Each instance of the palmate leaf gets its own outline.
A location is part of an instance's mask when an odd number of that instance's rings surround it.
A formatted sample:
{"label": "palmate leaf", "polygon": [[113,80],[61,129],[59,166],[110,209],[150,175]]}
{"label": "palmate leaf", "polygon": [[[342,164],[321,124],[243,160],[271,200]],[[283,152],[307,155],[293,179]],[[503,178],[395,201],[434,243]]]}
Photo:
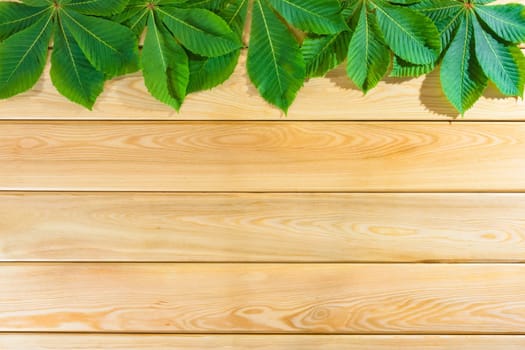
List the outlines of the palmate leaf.
{"label": "palmate leaf", "polygon": [[125,27],[108,20],[84,15],[68,10],[65,7],[61,12],[61,18],[65,30],[70,33],[93,66],[98,70],[104,72],[107,76],[112,77],[135,71],[138,69],[138,58],[136,43],[136,39],[132,33]]}
{"label": "palmate leaf", "polygon": [[305,64],[298,43],[293,35],[275,14],[266,0],[255,0],[253,9],[250,44],[249,46],[247,68],[251,80],[265,99],[286,112],[294,100],[305,79]]}
{"label": "palmate leaf", "polygon": [[390,52],[383,38],[377,23],[376,17],[369,13],[366,6],[362,6],[360,12],[355,30],[350,42],[348,53],[347,72],[351,80],[365,93],[377,85],[386,73],[389,67],[391,56]]}
{"label": "palmate leaf", "polygon": [[488,83],[488,79],[479,64],[474,53],[474,37],[472,19],[469,12],[463,17],[457,32],[444,57],[441,66],[441,82],[443,90],[449,100],[460,113],[464,114],[480,98]]}
{"label": "palmate leaf", "polygon": [[176,41],[172,40],[170,35],[161,23],[157,23],[154,14],[150,13],[148,20],[148,29],[144,44],[142,55],[142,64],[145,83],[148,90],[154,97],[178,110],[182,104],[186,95],[186,91],[189,79],[189,75],[188,58],[185,51]]}
{"label": "palmate leaf", "polygon": [[341,6],[337,0],[269,0],[274,9],[278,11],[289,23],[298,28],[308,32],[319,34],[336,34],[347,29],[345,22],[341,14]]}
{"label": "palmate leaf", "polygon": [[46,62],[48,48],[54,32],[54,46],[51,73],[52,82],[60,93],[71,100],[91,109],[97,97],[101,93],[104,81],[108,78],[138,69],[138,53],[137,42],[132,32],[119,24],[100,18],[100,16],[111,14],[123,7],[129,0],[110,0],[106,1],[92,0],[25,0],[21,3],[0,3],[0,34],[4,40],[0,46],[0,98],[5,98],[29,89],[33,86],[41,75]]}
{"label": "palmate leaf", "polygon": [[11,36],[0,45],[0,98],[7,98],[30,89],[38,80],[44,69],[48,52],[48,45],[52,32],[52,16],[48,14],[47,16],[43,17],[31,26]]}
{"label": "palmate leaf", "polygon": [[485,6],[486,1],[462,2],[451,0],[424,0],[413,7],[432,18],[436,23],[439,30],[444,48],[444,57],[441,66],[441,77],[443,90],[453,105],[463,114],[477,101],[482,94],[489,79],[494,82],[501,92],[506,95],[513,96],[523,95],[523,72],[521,60],[522,54],[510,43],[519,39],[525,22],[525,13],[520,10],[525,8],[519,5]]}
{"label": "palmate leaf", "polygon": [[[411,4],[420,0],[395,1],[373,0],[355,0],[349,2],[341,12],[345,16],[350,28],[349,35],[345,37],[347,43],[341,43],[337,47],[348,46],[347,60],[347,72],[350,79],[365,93],[376,86],[389,69],[392,55],[391,50],[396,55],[393,76],[407,76],[418,75],[431,71],[439,56],[441,45],[436,28],[430,19],[423,14],[400,4]],[[330,42],[330,38],[316,38],[310,35],[305,41],[303,50],[308,56],[307,64],[310,60],[317,66],[325,68],[333,67],[338,60],[336,54],[319,55],[317,62],[309,57],[315,57],[313,44],[320,44],[324,41]],[[307,72],[312,75],[310,67]],[[326,69],[322,69],[322,73],[326,73]]]}
{"label": "palmate leaf", "polygon": [[496,85],[503,94],[510,96],[518,96],[520,93],[520,85],[521,79],[518,65],[515,60],[508,46],[499,42],[483,29],[476,17],[472,15],[475,41],[475,48],[476,56],[484,72]]}
{"label": "palmate leaf", "polygon": [[30,26],[42,17],[50,13],[50,9],[46,8],[29,7],[19,3],[9,2],[0,2],[0,42],[6,39],[11,35],[24,29]]}
{"label": "palmate leaf", "polygon": [[50,74],[53,84],[60,93],[68,98],[72,101],[80,104],[91,110],[97,98],[103,90],[105,79],[104,73],[97,70],[93,67],[82,51],[77,43],[71,35],[65,31],[62,25],[59,25],[55,33],[54,40],[54,47],[51,58],[52,66]]}
{"label": "palmate leaf", "polygon": [[143,49],[142,62],[145,83],[150,93],[159,100],[179,110],[187,93],[208,89],[226,80],[232,73],[237,63],[241,45],[240,35],[232,30],[226,20],[236,22],[240,16],[244,22],[247,0],[242,2],[243,9],[238,9],[229,16],[221,17],[210,10],[197,7],[199,5],[219,10],[218,6],[225,5],[227,1],[204,1],[162,0],[153,1],[145,0],[132,0],[123,13],[113,18],[121,20],[139,36],[147,26],[147,33]]}

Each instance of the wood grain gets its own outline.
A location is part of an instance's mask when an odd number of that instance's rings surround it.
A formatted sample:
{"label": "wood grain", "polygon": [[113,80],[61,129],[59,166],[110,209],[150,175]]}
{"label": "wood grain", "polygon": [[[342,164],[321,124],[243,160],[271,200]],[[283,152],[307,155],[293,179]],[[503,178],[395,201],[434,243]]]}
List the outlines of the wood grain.
{"label": "wood grain", "polygon": [[0,101],[0,119],[84,119],[107,120],[116,119],[157,120],[357,120],[449,120],[453,118],[459,121],[486,120],[525,120],[525,103],[521,100],[502,97],[492,85],[485,95],[467,115],[462,119],[448,102],[441,91],[438,72],[434,72],[427,77],[402,81],[388,78],[365,96],[348,79],[343,65],[329,74],[325,78],[313,79],[306,83],[287,116],[275,108],[264,102],[250,82],[245,67],[244,53],[233,76],[224,85],[209,91],[190,95],[183,106],[180,114],[157,101],[148,94],[140,74],[135,74],[119,78],[107,83],[106,88],[92,111],[88,110],[69,101],[57,93],[49,78],[49,66],[45,71],[43,77],[33,90],[7,100]]}
{"label": "wood grain", "polygon": [[334,336],[312,335],[175,335],[64,335],[42,334],[5,334],[0,336],[0,347],[4,350],[118,350],[253,350],[355,350],[492,350],[500,349],[513,350],[522,350],[525,346],[525,336]]}
{"label": "wood grain", "polygon": [[330,123],[301,122],[289,123],[183,122],[179,123],[89,122],[0,122],[0,190],[141,191],[284,191],[288,192],[311,191],[357,191],[361,192],[406,191],[525,191],[525,164],[522,160],[525,153],[525,124],[521,123],[363,123],[334,122]]}
{"label": "wood grain", "polygon": [[448,334],[525,333],[525,266],[510,264],[499,265],[395,264],[169,264],[92,264],[54,264],[3,264],[0,268],[0,331],[71,332],[93,332],[262,333],[315,333]]}
{"label": "wood grain", "polygon": [[106,193],[2,193],[0,197],[0,260],[5,261],[190,261],[313,262],[412,262],[416,261],[493,262],[525,261],[525,194],[176,194]]}

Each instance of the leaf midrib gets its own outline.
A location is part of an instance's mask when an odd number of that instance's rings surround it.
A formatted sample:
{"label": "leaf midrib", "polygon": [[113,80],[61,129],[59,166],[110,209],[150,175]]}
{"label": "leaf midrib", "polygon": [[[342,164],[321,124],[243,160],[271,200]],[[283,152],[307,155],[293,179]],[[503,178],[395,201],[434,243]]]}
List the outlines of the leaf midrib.
{"label": "leaf midrib", "polygon": [[236,10],[233,15],[229,20],[227,23],[229,24],[227,25],[231,25],[235,19],[240,13],[245,4],[248,0],[242,0],[242,1]]}
{"label": "leaf midrib", "polygon": [[82,87],[82,90],[86,91],[84,87],[83,82],[78,71],[78,69],[76,65],[76,62],[74,58],[73,53],[71,49],[70,44],[62,24],[59,24],[62,33],[64,38],[64,42],[66,43],[67,50],[72,63],[73,69],[74,67],[75,74],[80,86]]}
{"label": "leaf midrib", "polygon": [[414,41],[419,45],[420,43],[418,39],[409,32],[404,29],[404,27],[399,24],[394,18],[389,15],[378,5],[374,3],[375,7],[380,11],[387,17],[398,27]]}
{"label": "leaf midrib", "polygon": [[46,12],[47,11],[49,11],[49,7],[48,9],[47,7],[42,10],[38,12],[23,18],[18,18],[18,19],[2,23],[0,23],[0,26],[2,26],[14,24],[16,23],[25,21],[38,16]]}
{"label": "leaf midrib", "polygon": [[[470,29],[469,22],[469,14],[467,13],[465,17],[465,37],[463,50],[461,63],[461,67],[460,72],[461,72],[461,76],[464,77],[465,73],[465,67],[467,55],[468,51],[470,51],[469,42],[469,33]],[[464,108],[463,103],[463,99],[465,87],[464,88],[465,83],[465,79],[461,79],[460,84],[460,88],[461,108],[463,113]]]}
{"label": "leaf midrib", "polygon": [[135,29],[135,26],[139,24],[140,22],[144,17],[144,16],[148,14],[148,10],[146,8],[139,17],[130,27],[130,28],[132,31],[134,27]]}
{"label": "leaf midrib", "polygon": [[523,30],[523,27],[525,27],[525,24],[524,26],[520,26],[516,24],[513,22],[509,22],[505,20],[500,17],[497,17],[493,15],[488,12],[486,12],[483,6],[477,6],[475,11],[479,11],[483,12],[488,16],[495,19],[496,20],[504,23],[512,27],[519,28],[519,30]]}
{"label": "leaf midrib", "polygon": [[170,14],[170,13],[163,10],[161,9],[163,8],[158,7],[156,10],[164,14],[177,22],[178,22],[194,30],[202,33],[205,35],[209,35],[209,33],[207,33],[203,30],[190,24],[190,23],[184,21]]}
{"label": "leaf midrib", "polygon": [[277,59],[271,35],[264,11],[260,2],[260,0],[256,0],[261,12],[261,16],[263,20],[265,29],[269,43],[270,48],[272,53],[273,61],[276,75],[279,86],[279,90],[281,94],[281,98],[282,97],[283,91],[282,81],[281,80],[277,63]]}
{"label": "leaf midrib", "polygon": [[502,70],[508,80],[512,82],[512,78],[508,73],[499,58],[499,56],[492,45],[488,38],[488,33],[485,32],[481,27],[481,25],[479,25],[479,30],[482,34],[485,41],[493,55],[495,59],[495,60]]}
{"label": "leaf midrib", "polygon": [[439,31],[440,38],[454,23],[455,23],[458,18],[459,17],[464,13],[460,10],[450,21],[443,29],[444,30]]}
{"label": "leaf midrib", "polygon": [[[167,71],[168,66],[167,65],[166,60],[164,56],[161,44],[159,35],[159,31],[157,30],[157,26],[155,22],[154,14],[152,12],[151,16],[152,20],[152,25],[154,29],[154,32],[155,38],[160,55],[162,62],[163,71]],[[148,25],[148,29],[149,31],[149,27]]]}

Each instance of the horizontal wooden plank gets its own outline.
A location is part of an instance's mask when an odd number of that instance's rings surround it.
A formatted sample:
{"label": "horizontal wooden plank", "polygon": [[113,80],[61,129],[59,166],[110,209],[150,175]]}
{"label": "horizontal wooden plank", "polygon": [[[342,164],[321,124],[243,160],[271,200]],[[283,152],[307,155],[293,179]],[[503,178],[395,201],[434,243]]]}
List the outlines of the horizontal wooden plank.
{"label": "horizontal wooden plank", "polygon": [[525,191],[525,161],[525,123],[423,123],[338,122],[326,123],[304,122],[289,123],[183,122],[177,123],[107,122],[4,122],[0,124],[0,189],[7,190],[214,191],[375,191]]}
{"label": "horizontal wooden plank", "polygon": [[170,264],[100,264],[86,263],[64,264],[27,264],[1,264],[0,269],[0,331],[70,332],[99,332],[256,333],[419,334],[500,334],[525,334],[524,265],[505,264],[501,265],[393,264]]}
{"label": "horizontal wooden plank", "polygon": [[5,334],[0,336],[0,347],[4,350],[117,350],[206,350],[210,349],[233,350],[316,350],[320,349],[327,350],[452,350],[493,350],[497,349],[514,350],[522,350],[525,346],[525,336],[348,336],[304,335],[64,335],[42,334]]}
{"label": "horizontal wooden plank", "polygon": [[195,261],[354,262],[398,262],[431,261],[464,262],[498,262],[525,261],[525,194],[179,194],[103,193],[2,193],[0,197],[0,261]]}
{"label": "horizontal wooden plank", "polygon": [[[344,66],[339,67],[325,78],[311,79],[299,93],[297,100],[290,110],[288,116],[264,102],[250,82],[245,67],[245,54],[232,77],[223,85],[210,91],[190,95],[180,113],[158,102],[148,94],[140,74],[135,74],[116,79],[106,84],[106,88],[92,112],[70,102],[57,93],[50,80],[48,66],[41,80],[32,91],[0,102],[0,119],[79,119],[194,120],[446,120],[459,117],[457,113],[446,99],[441,91],[438,72],[434,72],[427,77],[405,80],[387,79],[365,96],[350,82],[346,75]],[[476,106],[466,114],[465,120],[525,120],[525,102],[511,98],[503,98],[492,85]]]}

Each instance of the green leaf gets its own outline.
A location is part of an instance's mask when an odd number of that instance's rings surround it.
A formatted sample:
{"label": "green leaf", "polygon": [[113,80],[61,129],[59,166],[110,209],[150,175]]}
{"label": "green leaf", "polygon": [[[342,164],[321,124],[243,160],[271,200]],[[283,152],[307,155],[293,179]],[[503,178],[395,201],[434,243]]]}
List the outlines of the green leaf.
{"label": "green leaf", "polygon": [[473,22],[475,42],[475,50],[477,58],[485,74],[495,83],[498,88],[504,95],[515,96],[520,95],[520,84],[521,82],[519,68],[508,46],[499,42],[483,29],[475,16],[472,16]]}
{"label": "green leaf", "polygon": [[192,58],[189,63],[190,73],[190,79],[188,87],[188,94],[213,88],[225,82],[233,73],[237,65],[240,54],[239,50],[230,53],[222,56],[207,58],[206,57]]}
{"label": "green leaf", "polygon": [[442,50],[445,50],[449,45],[453,36],[455,33],[465,13],[464,6],[461,2],[454,0],[424,0],[412,7],[414,9],[430,18],[435,24],[438,30],[439,36],[441,40],[441,44]]}
{"label": "green leaf", "polygon": [[113,20],[124,25],[134,32],[139,37],[145,30],[148,18],[149,10],[143,7],[139,8],[135,6],[134,8],[128,9],[113,18]]}
{"label": "green leaf", "polygon": [[414,77],[418,77],[429,73],[433,71],[435,67],[435,64],[419,65],[408,62],[394,55],[393,67],[389,77],[407,78]]}
{"label": "green leaf", "polygon": [[110,77],[113,77],[138,70],[138,48],[136,36],[127,28],[111,21],[79,14],[74,11],[66,11],[64,8],[61,12],[61,19],[65,30],[71,34],[89,61],[96,69],[105,73]]}
{"label": "green leaf", "polygon": [[70,0],[63,6],[69,10],[73,10],[83,14],[89,15],[104,16],[109,16],[117,14],[123,11],[128,4],[129,0]]}
{"label": "green leaf", "polygon": [[377,16],[378,22],[384,36],[385,41],[394,52],[398,56],[409,62],[419,64],[427,64],[434,63],[438,58],[441,48],[441,44],[438,31],[430,19],[423,15],[411,9],[393,6],[384,4],[376,6]]}
{"label": "green leaf", "polygon": [[151,94],[160,101],[169,105],[178,110],[182,104],[186,95],[186,89],[188,84],[189,78],[188,58],[182,47],[176,42],[168,31],[164,29],[162,23],[157,23],[152,12],[148,19],[148,29],[144,44],[142,55],[142,60],[143,72],[146,86]]}
{"label": "green leaf", "polygon": [[497,1],[495,0],[473,0],[473,4],[483,5]]}
{"label": "green leaf", "polygon": [[48,51],[48,45],[52,32],[51,19],[53,18],[49,15],[47,18],[43,18],[31,26],[11,36],[0,44],[0,98],[7,98],[32,88],[43,72],[46,62]]}
{"label": "green leaf", "polygon": [[269,0],[273,7],[290,23],[294,26],[305,31],[320,34],[336,34],[347,29],[341,13],[341,8],[338,0],[333,0]]}
{"label": "green leaf", "polygon": [[410,7],[425,15],[435,22],[441,19],[446,19],[454,16],[459,11],[464,9],[464,5],[461,1],[453,0],[423,0]]}
{"label": "green leaf", "polygon": [[254,3],[250,42],[247,65],[250,78],[261,94],[267,101],[277,106],[286,112],[294,100],[305,79],[305,64],[298,44],[293,35],[274,13],[264,0],[256,0]]}
{"label": "green leaf", "polygon": [[503,39],[513,43],[520,43],[525,41],[525,6],[517,4],[509,4],[505,5],[485,6],[475,6],[476,13],[483,21],[486,25],[492,29],[496,35]]}
{"label": "green leaf", "polygon": [[0,2],[0,41],[3,41],[13,34],[22,30],[30,26],[41,19],[43,17],[49,17],[51,9],[45,8],[30,7],[23,4],[11,2]]}
{"label": "green leaf", "polygon": [[48,7],[52,5],[52,0],[22,0],[22,3],[28,6],[35,7]]}
{"label": "green leaf", "polygon": [[[223,83],[233,74],[238,62],[240,54],[240,50],[236,50],[223,56],[214,57],[190,56],[189,66],[190,68],[190,81],[188,87],[188,94],[213,88]],[[227,23],[240,40],[243,33],[248,6],[248,0],[234,0],[228,2],[226,6],[218,13]]]}
{"label": "green leaf", "polygon": [[219,14],[227,23],[231,28],[234,33],[241,39],[244,30],[248,7],[248,0],[231,0],[228,4]]}
{"label": "green leaf", "polygon": [[352,80],[363,92],[367,92],[376,86],[386,73],[389,67],[391,58],[390,52],[383,39],[376,21],[376,17],[368,13],[366,6],[362,6],[356,28],[349,45],[347,67],[347,74]]}
{"label": "green leaf", "polygon": [[344,31],[340,33],[332,35],[317,37],[307,37],[303,42],[301,49],[306,66],[306,73],[308,77],[320,77],[325,75],[343,62],[347,56],[348,48],[351,35],[350,31]]}
{"label": "green leaf", "polygon": [[54,41],[54,47],[51,59],[52,66],[50,74],[53,84],[60,93],[72,101],[80,104],[91,110],[93,105],[103,89],[105,80],[104,73],[96,70],[87,59],[82,51],[70,34],[66,33],[63,27],[59,25],[55,34]]}
{"label": "green leaf", "polygon": [[518,69],[520,77],[519,89],[519,93],[518,95],[523,98],[525,86],[525,57],[522,51],[522,50],[517,47],[510,47],[511,54],[513,55],[514,59],[520,69]]}
{"label": "green leaf", "polygon": [[231,0],[193,0],[184,5],[186,6],[184,7],[194,8],[198,8],[207,9],[213,11],[217,11],[225,7],[230,1]]}
{"label": "green leaf", "polygon": [[470,16],[465,16],[462,21],[458,30],[450,46],[443,59],[441,66],[441,82],[443,90],[449,100],[462,115],[480,98],[488,83],[488,79],[479,64],[474,53],[473,29]]}
{"label": "green leaf", "polygon": [[222,18],[212,12],[202,9],[182,9],[173,7],[159,8],[157,10],[160,15],[163,22],[179,41],[188,49],[194,53],[202,56],[213,57],[224,55],[238,49],[242,46],[239,38]]}

